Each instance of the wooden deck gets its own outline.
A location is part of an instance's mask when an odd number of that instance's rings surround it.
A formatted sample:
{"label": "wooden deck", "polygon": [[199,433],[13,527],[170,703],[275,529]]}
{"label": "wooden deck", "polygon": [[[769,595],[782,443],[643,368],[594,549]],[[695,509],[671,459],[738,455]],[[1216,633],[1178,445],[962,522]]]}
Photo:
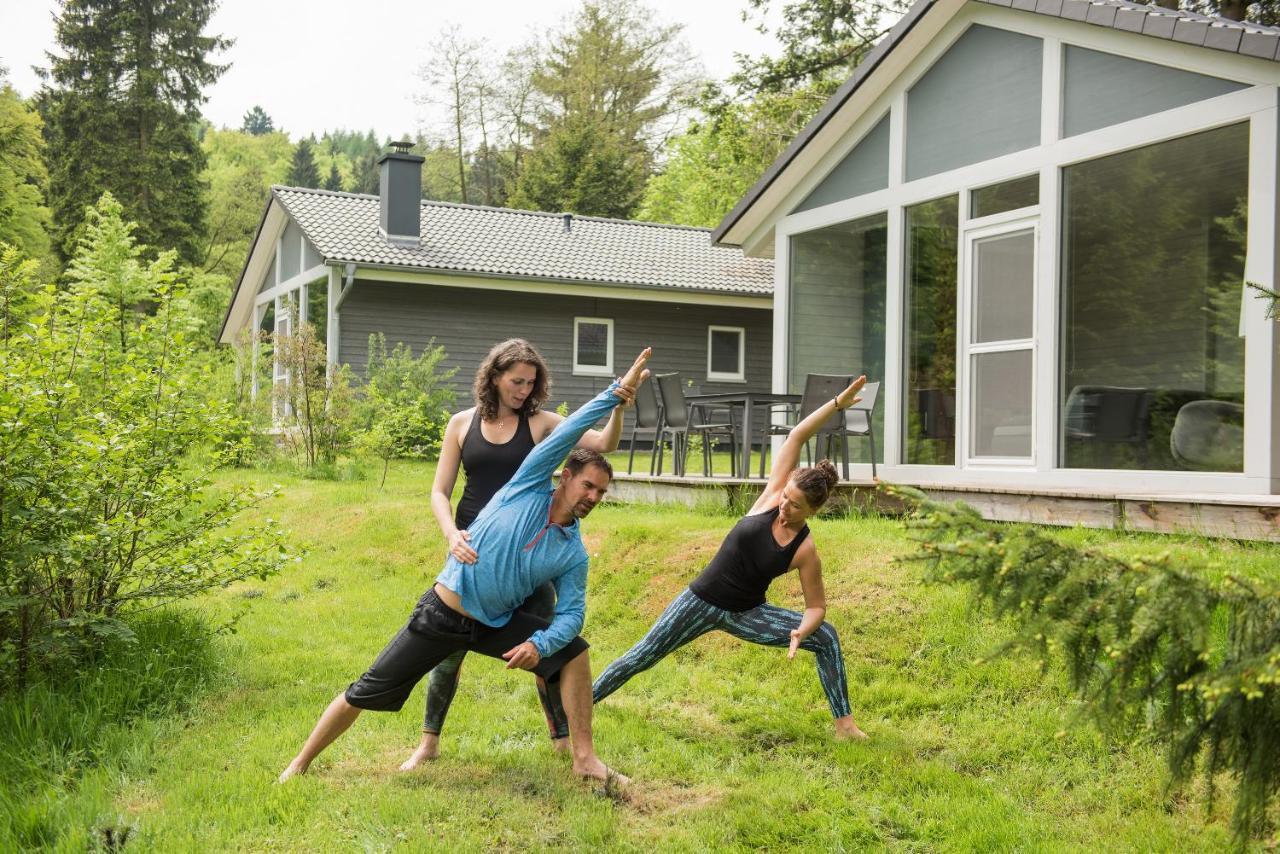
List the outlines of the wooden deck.
{"label": "wooden deck", "polygon": [[[966,484],[911,483],[931,497],[943,501],[962,500],[979,510],[985,518],[994,520],[1167,533],[1178,533],[1247,540],[1280,542],[1280,496],[1173,493],[1155,494],[1053,489],[1015,489]],[[683,504],[690,507],[714,505],[746,508],[763,487],[764,480],[748,479],[630,475],[618,473],[610,490],[610,497],[626,502]],[[833,507],[861,506],[892,514],[902,509],[891,497],[879,492],[871,481],[841,482],[833,499]]]}

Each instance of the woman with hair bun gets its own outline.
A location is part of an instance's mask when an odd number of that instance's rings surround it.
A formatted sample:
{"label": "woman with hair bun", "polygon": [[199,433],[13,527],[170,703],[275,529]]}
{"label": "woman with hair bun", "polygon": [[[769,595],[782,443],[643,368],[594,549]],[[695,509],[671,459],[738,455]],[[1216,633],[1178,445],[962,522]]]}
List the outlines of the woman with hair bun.
{"label": "woman with hair bun", "polygon": [[[751,643],[788,648],[789,661],[801,648],[815,653],[818,675],[831,709],[837,739],[863,739],[867,737],[852,719],[843,660],[836,630],[824,621],[826,608],[820,561],[806,522],[822,507],[839,478],[830,460],[822,460],[815,466],[797,469],[801,448],[835,412],[852,406],[866,380],[865,375],[793,427],[775,458],[768,484],[747,515],[735,525],[703,572],[667,607],[642,640],[604,670],[593,684],[593,702],[600,702],[636,674],[646,670],[679,647],[712,630],[722,630]],[[773,579],[794,569],[798,571],[806,607],[802,614],[767,603],[764,596]]]}

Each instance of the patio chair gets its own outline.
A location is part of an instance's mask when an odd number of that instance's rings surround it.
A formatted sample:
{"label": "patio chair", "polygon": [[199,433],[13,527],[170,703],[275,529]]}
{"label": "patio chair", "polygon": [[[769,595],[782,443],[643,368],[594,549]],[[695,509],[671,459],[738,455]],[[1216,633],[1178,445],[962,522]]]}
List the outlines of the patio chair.
{"label": "patio chair", "polygon": [[1065,437],[1069,440],[1077,440],[1107,448],[1106,459],[1108,463],[1113,461],[1112,451],[1119,445],[1134,445],[1140,466],[1145,467],[1150,426],[1151,393],[1147,388],[1085,385],[1077,385],[1070,390],[1064,408]]}
{"label": "patio chair", "polygon": [[[766,434],[766,439],[770,436],[788,434],[800,421],[834,398],[850,384],[853,378],[848,375],[831,375],[811,373],[807,375],[799,409],[794,422],[782,425],[769,425]],[[827,457],[832,454],[830,447],[832,440],[846,428],[842,413],[836,413],[821,426],[815,436],[815,440],[819,455],[824,442],[828,445]],[[760,459],[759,476],[763,478],[770,446],[769,442],[765,440]],[[806,442],[805,453],[807,462],[811,465],[813,460]]]}
{"label": "patio chair", "polygon": [[637,392],[635,404],[633,425],[629,442],[630,448],[627,471],[631,475],[637,439],[642,432],[652,439],[649,472],[653,476],[658,452],[659,439],[662,423],[662,408],[659,402],[654,383],[642,383]]}
{"label": "patio chair", "polygon": [[1170,447],[1174,459],[1188,468],[1211,471],[1239,471],[1243,459],[1244,409],[1242,404],[1220,400],[1205,399],[1188,402],[1178,409],[1170,436]]}
{"label": "patio chair", "polygon": [[870,456],[873,478],[876,478],[876,452],[873,425],[873,415],[881,382],[866,382],[859,394],[860,400],[845,411],[845,429],[837,434],[841,442],[843,474],[845,480],[850,480],[848,440],[850,436],[870,438]]}
{"label": "patio chair", "polygon": [[[714,438],[728,438],[732,457],[736,460],[736,439],[730,422],[701,422],[701,408],[688,406],[684,397],[682,376],[677,373],[667,373],[654,376],[662,408],[663,418],[658,434],[657,474],[661,474],[664,449],[663,444],[669,436],[672,445],[673,471],[676,476],[684,476],[688,437],[692,434],[700,435],[702,439],[704,477],[709,477],[711,473],[710,440]],[[695,418],[695,409],[699,417]]]}

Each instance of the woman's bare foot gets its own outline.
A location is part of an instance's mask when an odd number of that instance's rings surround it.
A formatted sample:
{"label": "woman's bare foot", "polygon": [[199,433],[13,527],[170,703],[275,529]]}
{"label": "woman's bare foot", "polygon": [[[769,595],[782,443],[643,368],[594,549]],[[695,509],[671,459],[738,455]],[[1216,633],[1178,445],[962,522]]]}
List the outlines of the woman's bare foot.
{"label": "woman's bare foot", "polygon": [[582,761],[575,759],[573,766],[574,773],[580,777],[599,781],[607,785],[626,786],[631,782],[629,778],[615,771],[607,766],[594,755],[590,760]]}
{"label": "woman's bare foot", "polygon": [[870,737],[859,728],[853,720],[851,716],[846,716],[835,720],[835,738],[838,740],[865,740]]}
{"label": "woman's bare foot", "polygon": [[408,759],[399,766],[400,771],[412,771],[424,762],[438,758],[439,752],[439,735],[435,733],[424,733],[418,746]]}
{"label": "woman's bare foot", "polygon": [[299,764],[296,759],[278,776],[277,783],[284,783],[293,777],[305,774],[308,770],[308,766]]}
{"label": "woman's bare foot", "polygon": [[566,737],[552,738],[551,740],[553,751],[557,753],[564,754],[570,752],[571,748],[570,738]]}

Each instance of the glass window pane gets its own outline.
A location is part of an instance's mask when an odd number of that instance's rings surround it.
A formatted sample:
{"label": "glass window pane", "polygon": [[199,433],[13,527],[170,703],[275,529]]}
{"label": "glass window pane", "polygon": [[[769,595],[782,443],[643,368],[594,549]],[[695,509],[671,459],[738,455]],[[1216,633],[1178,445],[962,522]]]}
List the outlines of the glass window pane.
{"label": "glass window pane", "polygon": [[1031,175],[1026,177],[973,190],[970,195],[970,218],[978,218],[1021,208],[1038,205],[1039,175]]}
{"label": "glass window pane", "polygon": [[322,345],[327,343],[328,300],[327,300],[328,278],[323,278],[309,283],[307,290],[307,318],[310,325],[314,328],[317,339]]}
{"label": "glass window pane", "polygon": [[1244,84],[1120,56],[1067,45],[1064,56],[1063,134],[1068,137],[1246,88]]}
{"label": "glass window pane", "polygon": [[889,137],[889,119],[887,114],[831,172],[792,212],[804,211],[888,187]]}
{"label": "glass window pane", "polygon": [[302,266],[304,270],[317,266],[323,263],[323,259],[310,241],[304,239],[304,254]]}
{"label": "glass window pane", "polygon": [[[870,381],[883,379],[885,364],[885,311],[887,243],[887,214],[880,214],[793,236],[790,247],[789,335],[788,382],[791,393],[802,393],[807,374],[866,374]],[[878,463],[883,461],[883,403],[872,414]],[[850,441],[851,461],[870,462],[870,442]]]}
{"label": "glass window pane", "polygon": [[270,266],[261,286],[259,292],[264,292],[269,290],[277,285],[277,259],[273,256]]}
{"label": "glass window pane", "polygon": [[710,331],[710,365],[712,373],[738,375],[742,373],[742,366],[739,359],[741,333],[735,330],[721,330],[716,329]]}
{"label": "glass window pane", "polygon": [[1031,457],[1032,446],[1032,350],[1024,350],[976,354],[973,358],[973,422],[972,452],[975,457]]}
{"label": "glass window pane", "polygon": [[[1239,336],[1248,186],[1249,128],[1245,122],[1064,168],[1062,458],[1066,467],[1172,470],[1199,469],[1242,471],[1243,447],[1227,416],[1244,404],[1244,340]],[[1204,431],[1214,431],[1233,444],[1218,448],[1212,460],[1197,452]]]}
{"label": "glass window pane", "polygon": [[913,180],[1035,146],[1040,143],[1042,55],[1042,42],[1039,38],[977,25],[965,32],[908,93],[906,128],[906,178]]}
{"label": "glass window pane", "polygon": [[1020,232],[974,241],[974,296],[973,341],[977,343],[1030,338],[1032,334],[1035,248],[1033,230]]}
{"label": "glass window pane", "polygon": [[906,342],[905,459],[907,463],[955,465],[956,323],[958,220],[958,196],[954,195],[906,209],[907,337]]}
{"label": "glass window pane", "polygon": [[582,322],[577,325],[577,365],[607,367],[609,363],[608,354],[608,325],[601,323]]}

